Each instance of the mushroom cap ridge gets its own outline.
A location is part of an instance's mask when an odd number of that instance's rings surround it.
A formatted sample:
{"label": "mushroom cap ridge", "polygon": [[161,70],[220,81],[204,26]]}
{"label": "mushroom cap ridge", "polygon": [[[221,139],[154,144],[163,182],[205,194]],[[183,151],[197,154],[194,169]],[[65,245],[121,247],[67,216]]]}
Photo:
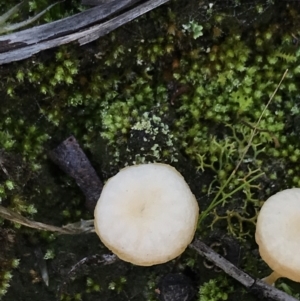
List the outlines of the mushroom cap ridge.
{"label": "mushroom cap ridge", "polygon": [[95,209],[95,228],[96,232],[104,244],[121,259],[137,265],[148,266],[166,262],[180,255],[192,240],[196,229],[199,213],[198,203],[181,174],[174,168],[166,164],[154,163],[126,167],[113,177],[108,180],[104,187]]}

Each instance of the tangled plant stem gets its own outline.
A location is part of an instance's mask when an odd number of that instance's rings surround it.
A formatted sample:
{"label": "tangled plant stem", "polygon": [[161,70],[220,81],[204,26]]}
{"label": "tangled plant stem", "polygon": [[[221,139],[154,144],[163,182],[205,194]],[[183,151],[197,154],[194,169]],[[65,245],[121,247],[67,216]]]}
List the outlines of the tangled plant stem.
{"label": "tangled plant stem", "polygon": [[220,200],[219,198],[223,193],[225,188],[226,188],[235,175],[240,166],[252,143],[254,137],[257,132],[258,125],[259,125],[264,114],[277,92],[288,72],[288,69],[286,69],[278,85],[277,85],[268,102],[265,106],[255,125],[253,130],[251,131],[251,135],[249,141],[236,166],[228,178],[220,188],[210,204],[207,209],[203,211],[200,215],[198,223],[198,227],[201,227],[201,225],[205,219],[213,209],[220,204],[225,202],[226,199],[234,194],[244,188],[247,183],[250,183],[261,177],[265,173],[263,172],[259,173],[259,169],[253,171],[249,171],[248,175],[245,176],[245,179],[251,175],[256,174],[232,191],[224,196]]}
{"label": "tangled plant stem", "polygon": [[246,178],[254,174],[256,174],[247,181],[245,181],[239,186],[235,189],[230,192],[231,193],[227,193],[220,199],[219,200],[220,195],[224,192],[224,190],[230,182],[234,175],[236,170],[233,171],[230,176],[227,180],[220,188],[218,192],[211,203],[206,210],[202,211],[200,215],[199,221],[198,225],[201,226],[201,225],[204,220],[213,209],[220,204],[224,204],[225,200],[236,193],[237,192],[241,190],[247,185],[261,177],[264,173],[265,172],[260,172],[259,173],[260,169],[257,169],[253,171],[249,171],[249,173],[244,177]]}

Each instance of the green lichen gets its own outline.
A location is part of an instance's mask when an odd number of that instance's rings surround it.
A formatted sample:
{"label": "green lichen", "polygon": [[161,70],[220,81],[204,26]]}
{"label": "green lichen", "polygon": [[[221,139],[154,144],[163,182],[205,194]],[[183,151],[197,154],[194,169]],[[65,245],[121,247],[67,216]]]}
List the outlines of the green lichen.
{"label": "green lichen", "polygon": [[[200,171],[204,172],[209,169],[213,171],[213,179],[207,188],[203,187],[203,192],[206,192],[212,200],[207,208],[201,212],[199,223],[200,228],[203,222],[207,217],[209,213],[213,213],[214,217],[211,226],[215,225],[216,221],[227,220],[228,224],[228,229],[231,234],[241,238],[245,235],[243,228],[243,223],[249,221],[254,225],[257,214],[257,209],[260,205],[259,200],[256,198],[261,187],[259,180],[265,175],[261,168],[262,164],[261,155],[265,151],[260,143],[252,143],[248,150],[248,146],[253,130],[247,126],[241,125],[234,125],[236,126],[227,125],[227,130],[225,127],[224,132],[229,130],[223,140],[219,140],[215,137],[210,137],[204,141],[210,141],[209,145],[206,149],[203,147],[202,155],[198,154],[197,159]],[[217,212],[216,207],[226,207],[226,215],[221,217]],[[242,161],[243,169],[236,171],[236,166],[241,159]],[[233,226],[232,221],[238,219],[238,227]],[[247,148],[247,156],[242,157]]]}

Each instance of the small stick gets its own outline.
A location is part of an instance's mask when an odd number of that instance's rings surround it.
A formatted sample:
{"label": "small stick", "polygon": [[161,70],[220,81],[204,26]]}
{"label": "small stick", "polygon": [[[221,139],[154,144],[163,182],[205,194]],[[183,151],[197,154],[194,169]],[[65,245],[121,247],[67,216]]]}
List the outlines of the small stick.
{"label": "small stick", "polygon": [[34,221],[29,219],[25,217],[20,214],[13,211],[0,205],[0,217],[4,219],[12,221],[28,227],[44,231],[48,231],[55,232],[62,234],[77,234],[93,232],[94,230],[94,220],[82,220],[73,224],[68,224],[62,227],[59,227]]}
{"label": "small stick", "polygon": [[64,287],[72,280],[74,280],[77,271],[84,266],[94,264],[92,265],[97,265],[97,267],[108,265],[112,264],[119,260],[117,256],[113,254],[112,255],[106,254],[100,255],[96,254],[96,255],[89,256],[82,259],[74,265],[72,267],[68,273],[67,273],[65,281],[63,281],[61,285],[59,285],[57,290],[59,298],[60,298]]}
{"label": "small stick", "polygon": [[191,248],[195,250],[202,256],[213,263],[220,268],[227,274],[238,281],[248,289],[255,293],[261,293],[264,297],[269,298],[276,301],[300,301],[280,290],[274,287],[269,285],[263,281],[258,279],[253,278],[243,271],[238,268],[230,262],[210,248],[206,244],[196,238],[189,246]]}
{"label": "small stick", "polygon": [[78,143],[74,136],[70,136],[70,137],[63,141],[60,145],[50,152],[50,158],[66,173],[74,179],[86,197],[86,201],[85,205],[92,214],[96,204],[98,200],[103,187],[102,183],[88,159]]}

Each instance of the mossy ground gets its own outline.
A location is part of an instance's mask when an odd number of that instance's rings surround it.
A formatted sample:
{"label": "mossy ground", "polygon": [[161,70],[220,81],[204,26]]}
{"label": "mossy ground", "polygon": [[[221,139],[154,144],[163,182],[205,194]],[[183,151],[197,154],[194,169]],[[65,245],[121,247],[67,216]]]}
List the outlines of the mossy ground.
{"label": "mossy ground", "polygon": [[[300,101],[299,96],[300,52],[299,48],[300,28],[299,4],[293,2],[267,1],[244,2],[240,1],[217,2],[212,4],[192,0],[185,4],[180,1],[173,1],[104,37],[83,47],[69,45],[42,53],[24,61],[1,66],[0,157],[0,195],[2,204],[36,220],[55,225],[60,225],[92,217],[84,207],[84,198],[76,184],[50,161],[47,154],[53,147],[72,134],[78,139],[101,178],[105,181],[125,165],[144,162],[166,162],[175,166],[184,176],[198,199],[202,213],[197,234],[210,243],[223,245],[229,258],[252,275],[263,278],[269,271],[259,258],[254,240],[255,222],[258,210],[265,199],[276,191],[300,184],[298,161],[300,157],[299,126]],[[6,246],[1,251],[0,279],[3,291],[7,282],[11,286],[2,300],[95,300],[153,300],[158,279],[168,272],[182,271],[190,275],[196,287],[219,275],[214,269],[208,270],[203,264],[203,259],[189,249],[176,261],[156,267],[142,268],[119,262],[110,266],[102,267],[94,263],[85,266],[69,280],[67,272],[82,258],[108,252],[94,235],[68,237],[38,232],[1,220],[0,240]],[[246,147],[256,122],[287,68],[289,71],[258,126],[257,133],[238,171],[228,185],[224,186]],[[41,279],[36,250],[54,255],[53,259],[46,260],[51,284],[47,288]],[[230,293],[230,300],[255,300],[236,283],[229,280],[229,286],[222,296]],[[20,259],[19,267],[13,270],[13,259]],[[12,272],[13,278],[9,280],[7,272]],[[58,10],[58,17],[66,15]],[[209,300],[218,300],[216,295]]]}

